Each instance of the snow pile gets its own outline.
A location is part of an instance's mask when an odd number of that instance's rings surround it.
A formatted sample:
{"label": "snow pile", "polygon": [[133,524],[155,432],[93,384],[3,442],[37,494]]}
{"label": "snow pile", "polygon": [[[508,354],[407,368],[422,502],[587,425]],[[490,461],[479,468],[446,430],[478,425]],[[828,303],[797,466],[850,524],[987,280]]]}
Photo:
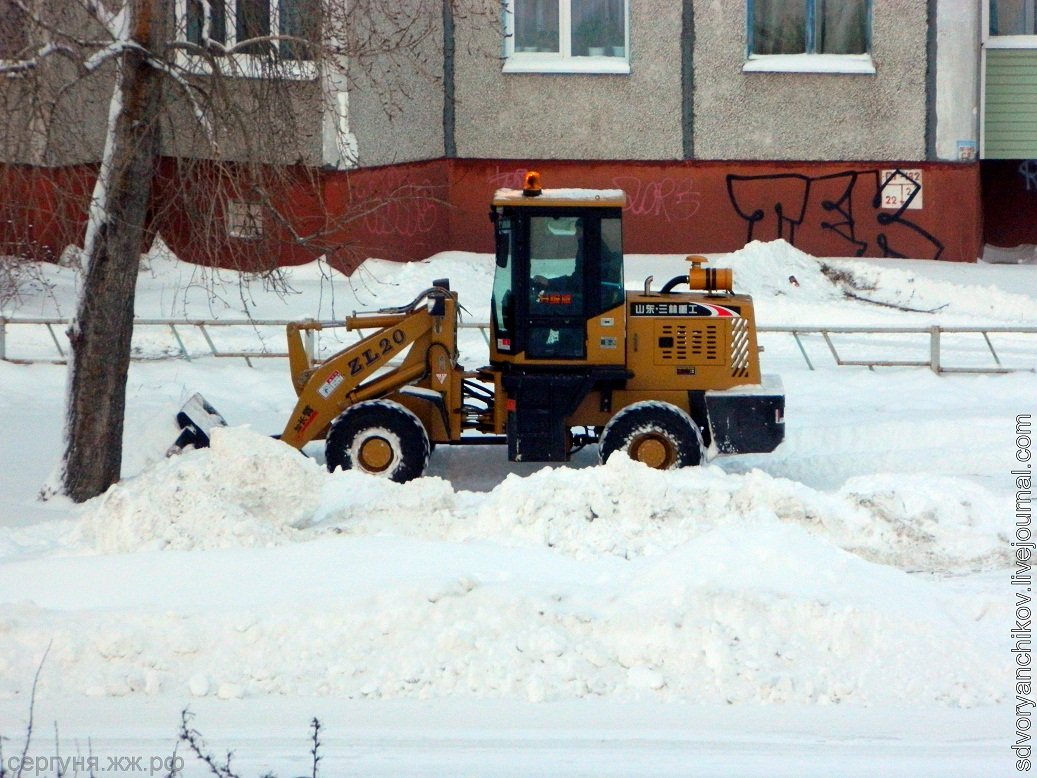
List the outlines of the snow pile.
{"label": "snow pile", "polygon": [[847,290],[866,299],[916,311],[968,316],[988,321],[997,321],[1014,324],[1029,321],[1033,316],[1033,298],[1027,295],[1004,291],[992,285],[981,286],[928,278],[913,269],[881,267],[864,260],[842,261],[829,264],[848,277]]}
{"label": "snow pile", "polygon": [[1009,564],[1009,542],[993,517],[1006,514],[1011,506],[975,484],[958,479],[915,476],[871,476],[854,478],[833,495],[757,470],[737,475],[713,466],[659,472],[620,455],[604,466],[583,469],[545,468],[526,478],[512,474],[489,493],[457,491],[443,478],[422,478],[405,485],[351,471],[331,474],[287,446],[243,428],[217,429],[211,448],[158,463],[140,475],[115,486],[89,510],[82,522],[81,539],[99,553],[159,549],[177,550],[246,547],[304,540],[330,532],[348,535],[394,534],[455,543],[483,541],[551,550],[580,560],[603,556],[627,559],[665,554],[717,528],[733,526],[764,528],[778,524],[795,524],[858,556],[911,571],[960,572],[990,569]]}
{"label": "snow pile", "polygon": [[[916,474],[885,474],[851,478],[840,490],[840,495],[860,507],[870,520],[855,527],[848,526],[847,548],[876,561],[899,566],[907,570],[958,572],[968,570],[992,570],[1010,566],[1012,553],[1009,543],[1009,533],[1000,517],[1012,515],[1013,504],[1007,496],[998,497],[982,487],[965,479]],[[862,545],[856,547],[851,539],[853,532],[861,532]],[[873,542],[878,537],[883,539],[882,543]]]}
{"label": "snow pile", "polygon": [[824,274],[825,262],[796,248],[784,240],[779,239],[771,242],[753,241],[740,250],[724,255],[720,255],[710,263],[709,267],[730,267],[734,272],[734,284],[736,291],[764,298],[776,296],[788,296],[793,299],[818,304],[845,300],[844,291]]}
{"label": "snow pile", "polygon": [[81,538],[103,554],[146,549],[197,549],[273,545],[310,520],[318,505],[323,470],[288,446],[244,428],[218,428],[213,430],[212,447],[157,463],[137,477],[112,486],[106,494],[96,500],[81,522]]}
{"label": "snow pile", "polygon": [[[728,526],[705,533],[667,554],[628,562],[602,560],[592,565],[555,559],[545,550],[503,555],[487,545],[473,547],[383,538],[344,538],[313,545],[273,566],[267,557],[247,561],[226,553],[212,560],[194,558],[188,575],[183,554],[165,554],[147,559],[153,586],[175,590],[218,565],[228,586],[248,564],[260,564],[271,590],[304,589],[306,597],[283,603],[263,592],[250,606],[57,613],[26,604],[5,610],[0,625],[12,662],[0,683],[0,696],[15,695],[19,677],[32,672],[33,648],[55,640],[40,693],[48,696],[154,694],[237,697],[271,694],[365,698],[465,696],[549,700],[595,696],[714,703],[986,704],[1002,699],[996,639],[975,639],[975,614],[944,598],[936,584],[852,556],[797,526]],[[387,567],[394,573],[367,584],[357,574]],[[148,594],[159,603],[171,595]]]}
{"label": "snow pile", "polygon": [[[526,478],[510,475],[488,495],[460,492],[455,495],[441,479],[423,479],[403,487],[354,473],[340,473],[327,485],[317,521],[347,534],[399,533],[455,542],[482,540],[548,548],[581,560],[605,554],[626,559],[664,554],[716,528],[730,526],[761,527],[794,523],[861,557],[908,570],[947,572],[987,570],[1008,564],[1010,547],[994,516],[1004,515],[1010,506],[981,487],[959,479],[910,477],[874,476],[855,478],[837,493],[829,494],[758,471],[732,475],[714,466],[661,472],[617,455],[606,466],[585,469],[547,468]],[[408,506],[392,509],[405,494]]]}
{"label": "snow pile", "polygon": [[[963,572],[1007,565],[1008,545],[992,517],[1008,515],[998,498],[960,479],[889,476],[860,476],[831,494],[757,471],[731,475],[714,466],[661,473],[618,455],[601,467],[543,469],[525,478],[512,474],[489,493],[458,491],[442,478],[422,478],[404,486],[354,472],[330,474],[289,447],[243,428],[217,429],[211,448],[157,463],[89,505],[80,523],[78,555],[50,560],[47,577],[4,607],[0,623],[6,658],[0,660],[0,696],[23,694],[44,645],[54,642],[40,689],[43,697],[149,695],[240,697],[270,694],[363,698],[473,696],[541,701],[595,696],[715,703],[754,702],[979,705],[1001,701],[1000,596],[977,592],[961,598],[946,591],[940,577],[910,572]],[[0,566],[0,590],[21,591],[34,561]],[[136,553],[82,556],[88,551]]]}

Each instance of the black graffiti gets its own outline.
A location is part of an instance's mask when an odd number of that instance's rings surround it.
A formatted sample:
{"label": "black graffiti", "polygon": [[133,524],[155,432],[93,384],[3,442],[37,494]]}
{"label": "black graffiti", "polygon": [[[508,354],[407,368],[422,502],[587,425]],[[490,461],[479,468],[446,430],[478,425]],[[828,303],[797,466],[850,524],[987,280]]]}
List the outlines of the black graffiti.
{"label": "black graffiti", "polygon": [[[921,191],[921,184],[901,169],[896,169],[884,178],[879,170],[847,171],[814,177],[791,173],[754,176],[727,175],[727,189],[731,205],[739,216],[747,222],[747,242],[757,239],[781,238],[794,245],[805,242],[806,237],[818,238],[815,232],[833,233],[846,241],[846,256],[863,256],[874,243],[885,257],[939,258],[945,247],[936,237],[911,220],[905,212]],[[908,193],[894,210],[881,210],[883,190],[894,180],[905,180],[911,185]],[[855,198],[860,186],[872,187],[873,195],[865,201],[867,214],[854,214]],[[773,235],[761,235],[761,226],[772,214],[776,221]],[[862,208],[859,195],[856,199],[857,209]]]}
{"label": "black graffiti", "polygon": [[1023,160],[1018,167],[1018,171],[1025,183],[1025,190],[1029,192],[1037,189],[1037,160],[1030,159],[1028,160]]}

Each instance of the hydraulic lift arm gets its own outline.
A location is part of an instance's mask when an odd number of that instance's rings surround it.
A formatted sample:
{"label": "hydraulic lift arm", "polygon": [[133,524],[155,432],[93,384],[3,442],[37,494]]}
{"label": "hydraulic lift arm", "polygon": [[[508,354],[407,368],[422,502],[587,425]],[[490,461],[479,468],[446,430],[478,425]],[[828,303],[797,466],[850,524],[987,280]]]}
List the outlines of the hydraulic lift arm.
{"label": "hydraulic lift arm", "polygon": [[[456,300],[450,293],[442,289],[432,288],[424,292],[409,305],[402,308],[349,317],[346,322],[347,329],[379,328],[375,332],[320,363],[314,361],[304,345],[303,332],[324,329],[320,322],[302,322],[289,324],[287,328],[290,367],[298,401],[281,436],[282,440],[297,448],[321,436],[332,422],[345,408],[364,400],[379,397],[422,378],[427,372],[427,353],[433,342],[448,342],[451,354],[456,354]],[[402,361],[386,371],[389,361],[398,357],[411,346]]]}

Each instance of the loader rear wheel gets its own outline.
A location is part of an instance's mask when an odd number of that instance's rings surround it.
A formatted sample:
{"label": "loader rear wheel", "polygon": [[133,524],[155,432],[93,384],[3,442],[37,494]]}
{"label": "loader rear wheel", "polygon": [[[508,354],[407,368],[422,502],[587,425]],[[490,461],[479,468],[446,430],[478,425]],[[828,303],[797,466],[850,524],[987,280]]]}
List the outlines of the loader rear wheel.
{"label": "loader rear wheel", "polygon": [[663,402],[647,401],[634,404],[623,409],[611,419],[602,432],[599,441],[599,456],[602,464],[616,451],[624,451],[630,458],[656,469],[670,469],[701,464],[703,445],[700,430],[690,416],[678,407]]}
{"label": "loader rear wheel", "polygon": [[400,404],[386,399],[359,403],[347,409],[334,420],[326,438],[326,463],[329,471],[353,469],[402,483],[421,476],[428,464],[430,445],[426,430],[417,416]]}

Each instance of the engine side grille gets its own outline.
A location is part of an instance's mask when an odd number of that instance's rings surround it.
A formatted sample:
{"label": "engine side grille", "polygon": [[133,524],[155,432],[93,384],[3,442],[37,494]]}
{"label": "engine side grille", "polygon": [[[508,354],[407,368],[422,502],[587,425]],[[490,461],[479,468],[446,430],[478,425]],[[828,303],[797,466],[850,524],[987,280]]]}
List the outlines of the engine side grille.
{"label": "engine side grille", "polygon": [[714,363],[722,360],[719,345],[719,325],[711,323],[693,331],[690,340],[690,353],[697,363]]}
{"label": "engine side grille", "polygon": [[687,358],[688,333],[686,325],[680,324],[667,323],[660,326],[657,331],[660,343],[673,344],[668,346],[660,345],[657,355],[657,362],[685,362]]}
{"label": "engine side grille", "polygon": [[731,334],[731,348],[730,361],[733,377],[740,378],[748,376],[749,368],[749,334],[747,321],[742,318],[737,318],[732,321]]}

